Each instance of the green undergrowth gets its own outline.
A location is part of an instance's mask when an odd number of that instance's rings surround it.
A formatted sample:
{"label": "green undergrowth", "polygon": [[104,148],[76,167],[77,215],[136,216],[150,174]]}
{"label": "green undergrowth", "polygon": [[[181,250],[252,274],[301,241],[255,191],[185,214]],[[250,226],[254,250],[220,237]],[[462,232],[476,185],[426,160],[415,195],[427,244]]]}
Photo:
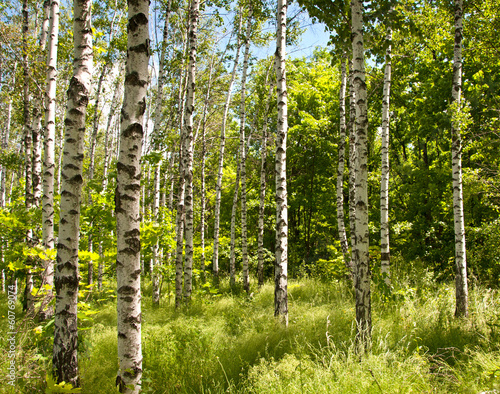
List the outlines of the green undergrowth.
{"label": "green undergrowth", "polygon": [[[443,393],[476,393],[500,388],[500,302],[497,291],[478,287],[470,290],[470,318],[457,320],[454,316],[454,287],[446,283],[437,285],[432,277],[423,276],[419,283],[401,281],[390,291],[373,284],[373,340],[371,353],[361,356],[356,354],[354,345],[355,331],[353,292],[348,283],[325,283],[311,278],[289,282],[289,325],[286,329],[273,318],[274,293],[272,283],[268,283],[259,291],[254,284],[250,297],[240,290],[230,293],[226,283],[222,283],[220,292],[197,292],[190,305],[176,310],[171,296],[162,298],[160,307],[152,307],[147,283],[143,290],[143,392],[148,393]],[[113,300],[105,302],[101,299],[97,301],[86,301],[98,312],[81,325],[79,350],[79,363],[83,393],[113,393],[117,368],[116,305]],[[50,365],[50,327],[26,324],[22,343],[18,346],[17,355],[23,364],[19,371],[18,388],[27,393],[45,392],[44,377]],[[0,346],[6,350],[6,321],[2,318]],[[0,393],[14,393],[5,383],[4,373],[0,379]],[[0,363],[3,372],[7,369],[5,357]],[[0,314],[5,315],[7,306],[1,305]]]}

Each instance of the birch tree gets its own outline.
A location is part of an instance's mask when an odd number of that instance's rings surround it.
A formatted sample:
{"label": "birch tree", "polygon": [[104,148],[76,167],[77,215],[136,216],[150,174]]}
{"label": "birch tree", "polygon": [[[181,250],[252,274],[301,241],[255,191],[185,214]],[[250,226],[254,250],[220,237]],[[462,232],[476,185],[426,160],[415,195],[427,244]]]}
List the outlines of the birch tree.
{"label": "birch tree", "polygon": [[242,252],[243,284],[244,289],[248,294],[250,290],[249,285],[248,258],[247,224],[247,202],[246,179],[246,154],[245,131],[246,112],[245,110],[246,88],[246,84],[248,65],[250,50],[250,37],[252,25],[252,7],[250,3],[250,9],[247,18],[247,24],[245,36],[245,46],[241,84],[240,115],[240,170],[241,192],[241,224],[242,228],[241,232]]}
{"label": "birch tree", "polygon": [[225,135],[226,125],[231,99],[232,88],[235,80],[239,59],[239,55],[241,47],[241,42],[240,35],[242,24],[242,9],[240,6],[237,31],[236,36],[237,36],[236,51],[233,67],[227,93],[226,101],[224,107],[222,121],[220,138],[219,157],[217,175],[214,215],[214,231],[213,254],[213,273],[215,282],[218,283],[219,271],[219,244],[220,222],[220,212],[224,157],[226,136]]}
{"label": "birch tree", "polygon": [[183,158],[183,164],[185,183],[185,191],[186,229],[185,236],[186,240],[185,251],[184,284],[184,297],[187,302],[191,298],[192,286],[193,248],[193,162],[193,148],[194,144],[193,131],[193,121],[195,100],[196,82],[197,52],[197,39],[199,15],[199,0],[192,0],[189,19],[189,54],[188,77],[188,85],[184,127],[185,131],[185,139],[184,137],[185,150]]}
{"label": "birch tree", "polygon": [[[59,27],[59,1],[52,0],[50,6],[47,63],[47,69],[45,103],[45,115],[44,128],[45,132],[44,147],[43,186],[42,209],[42,244],[45,249],[54,249],[54,181],[55,159],[55,132],[56,98],[57,56]],[[46,260],[44,263],[44,270],[42,274],[42,283],[48,286],[48,289],[40,311],[40,319],[44,320],[53,316],[53,308],[45,308],[53,297],[54,269],[54,264],[53,260]]]}
{"label": "birch tree", "polygon": [[380,235],[381,233],[381,269],[382,275],[387,286],[391,284],[390,273],[390,249],[389,226],[389,158],[389,130],[390,114],[389,110],[390,106],[391,70],[392,66],[391,61],[391,50],[392,30],[389,26],[386,40],[389,44],[386,50],[386,56],[384,78],[384,83],[382,105],[381,160],[381,190],[380,194],[381,226]]}
{"label": "birch tree", "polygon": [[127,57],[125,76],[123,105],[121,115],[120,149],[117,165],[117,183],[115,199],[117,226],[117,307],[118,354],[119,366],[116,383],[122,393],[139,393],[141,389],[142,367],[141,322],[141,302],[140,283],[141,271],[140,246],[140,192],[141,170],[140,162],[144,132],[143,125],[149,76],[148,70],[149,54],[149,0],[128,0]]}
{"label": "birch tree", "polygon": [[237,171],[234,187],[233,201],[231,214],[230,235],[230,260],[229,264],[230,282],[230,286],[235,287],[236,267],[235,269],[236,253],[236,225],[237,207],[239,191],[241,170],[241,161],[238,160]]}
{"label": "birch tree", "polygon": [[[170,11],[172,1],[168,0],[167,7],[165,13],[165,18],[163,32],[163,37],[161,45],[157,89],[157,93],[155,109],[155,114],[153,128],[153,136],[156,136],[160,127],[162,104],[163,104],[163,91],[165,80],[165,66],[169,25]],[[153,302],[154,306],[159,304],[160,292],[159,284],[160,280],[159,274],[154,269],[155,266],[159,265],[159,241],[158,239],[153,247],[153,258],[151,262],[152,268]],[[160,192],[160,171],[162,163],[160,159],[155,168],[155,186],[154,207],[153,216],[155,221],[158,222],[159,218]]]}
{"label": "birch tree", "polygon": [[[266,104],[263,121],[262,137],[261,156],[260,182],[259,203],[258,235],[258,257],[257,274],[259,287],[264,284],[263,270],[264,266],[264,227],[265,205],[266,189],[267,185],[266,174],[267,147],[268,139],[268,118],[270,107],[271,98],[275,89],[275,84],[271,83],[269,87],[269,95],[267,99]],[[266,81],[265,85],[267,86],[269,74],[269,68],[266,75]]]}
{"label": "birch tree", "polygon": [[359,349],[369,349],[371,340],[371,307],[369,253],[368,204],[368,167],[367,162],[368,158],[367,139],[368,124],[367,111],[367,101],[364,62],[363,19],[364,8],[362,0],[351,0],[352,30],[353,81],[356,98],[355,102],[356,114],[355,118],[356,134],[356,151],[357,155],[355,163],[355,200],[356,206],[355,225],[356,247],[355,253],[356,257],[356,277],[355,281],[357,338]]}
{"label": "birch tree", "polygon": [[468,317],[468,293],[464,218],[463,199],[462,172],[462,163],[461,156],[462,150],[461,131],[463,120],[460,112],[461,104],[462,74],[463,63],[462,58],[462,50],[463,28],[462,16],[463,10],[463,0],[454,0],[454,7],[455,29],[452,99],[452,166],[453,188],[453,204],[455,239],[455,264],[456,276],[455,280],[456,292],[456,304],[455,315],[458,317]]}
{"label": "birch tree", "polygon": [[73,25],[74,49],[73,75],[70,82],[67,94],[68,99],[65,123],[65,135],[63,156],[59,230],[55,275],[56,305],[55,310],[53,364],[58,383],[64,381],[72,384],[75,388],[79,386],[77,354],[78,337],[77,326],[77,308],[79,280],[78,263],[79,223],[80,213],[84,140],[87,106],[89,100],[93,62],[91,14],[92,0],[74,0],[74,21]]}
{"label": "birch tree", "polygon": [[[32,123],[31,129],[32,129],[33,152],[32,171],[33,201],[34,206],[39,207],[42,194],[42,109],[43,95],[41,92],[37,92],[34,96]],[[43,3],[43,19],[40,33],[39,46],[39,52],[38,61],[42,64],[45,62],[44,55],[46,47],[48,27],[49,27],[49,1],[45,0]]]}
{"label": "birch tree", "polygon": [[343,52],[341,63],[341,82],[339,96],[339,107],[340,127],[338,149],[337,185],[337,218],[339,238],[346,267],[351,275],[352,275],[351,259],[350,259],[344,221],[344,202],[343,187],[344,181],[345,159],[346,132],[347,130],[346,120],[345,101],[347,78],[346,64],[347,54],[345,50]]}
{"label": "birch tree", "polygon": [[277,98],[278,113],[276,147],[275,177],[276,179],[276,239],[275,262],[275,314],[286,327],[288,323],[287,277],[288,261],[288,222],[287,199],[286,164],[286,142],[288,127],[286,71],[286,38],[287,16],[287,0],[278,0],[277,13],[277,45],[276,54]]}

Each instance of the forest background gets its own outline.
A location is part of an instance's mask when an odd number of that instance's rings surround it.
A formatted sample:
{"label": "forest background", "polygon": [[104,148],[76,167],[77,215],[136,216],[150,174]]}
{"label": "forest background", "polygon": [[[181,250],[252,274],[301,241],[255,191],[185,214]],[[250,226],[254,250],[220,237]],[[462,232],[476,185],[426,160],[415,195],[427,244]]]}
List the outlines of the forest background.
{"label": "forest background", "polygon": [[[181,2],[153,2],[150,17],[151,56],[141,164],[141,257],[145,322],[145,342],[168,348],[162,370],[159,355],[146,345],[144,390],[178,392],[250,388],[250,392],[288,392],[319,391],[312,381],[342,392],[342,368],[356,376],[353,336],[352,285],[338,233],[337,189],[339,148],[343,144],[340,132],[342,29],[333,22],[331,44],[306,56],[287,59],[288,102],[287,179],[288,195],[288,271],[291,302],[297,309],[288,331],[264,319],[272,301],[270,285],[258,286],[259,260],[265,281],[273,277],[275,254],[275,139],[278,123],[273,64],[275,55],[263,58],[259,48],[275,47],[275,4],[254,3],[251,24],[247,4],[202,3],[199,24],[193,134],[193,304],[180,312],[175,306],[175,265],[180,139],[184,114],[188,61],[188,4]],[[374,308],[380,312],[373,351],[357,384],[367,383],[367,390],[390,391],[390,380],[384,378],[400,362],[401,388],[406,381],[416,392],[434,388],[445,391],[498,388],[498,300],[496,292],[500,276],[499,85],[499,6],[495,1],[464,2],[462,131],[463,199],[472,317],[461,329],[449,312],[453,305],[450,283],[455,277],[455,236],[453,220],[451,149],[454,18],[452,4],[445,1],[407,1],[396,4],[393,20],[389,155],[390,159],[389,216],[391,247],[391,283],[381,272],[380,226],[381,136],[387,21],[379,15],[386,5],[374,2],[365,9],[366,82],[368,110],[368,192],[370,252]],[[0,4],[0,56],[2,148],[1,155],[0,225],[3,292],[15,285],[20,302],[16,316],[25,333],[19,336],[17,366],[25,378],[18,381],[27,393],[48,385],[54,320],[37,317],[49,288],[42,283],[43,261],[55,258],[55,250],[43,248],[41,191],[44,89],[47,76],[47,49],[40,44],[45,18],[43,2],[27,2],[28,28],[23,32],[23,4],[16,1]],[[117,373],[113,362],[106,371],[95,372],[100,359],[114,346],[109,344],[117,318],[113,301],[116,291],[116,229],[115,204],[121,99],[127,36],[126,3],[117,1],[93,1],[92,10],[94,69],[87,115],[79,246],[80,285],[79,310],[79,347],[92,361],[82,366],[82,386],[88,392],[110,392],[104,380]],[[61,1],[58,41],[55,126],[54,231],[58,232],[66,101],[65,93],[71,80],[73,50],[72,5]],[[225,146],[220,200],[219,279],[212,279],[221,127],[225,127]],[[290,53],[302,35],[300,7],[290,8],[287,35]],[[177,359],[193,357],[201,348],[208,352],[200,372]],[[341,187],[345,205],[344,220],[349,236],[349,183]],[[233,348],[215,333],[223,326],[240,346]],[[339,20],[348,19],[347,5],[339,2]],[[250,49],[246,67],[242,57],[247,41]],[[245,189],[242,180],[242,151],[245,158]],[[308,304],[314,314],[307,325]],[[343,175],[348,180],[349,157]],[[226,321],[210,320],[220,314]],[[26,88],[31,96],[26,109]],[[167,29],[162,28],[169,9]],[[255,319],[245,323],[245,314]],[[347,110],[347,122],[354,120]]]}

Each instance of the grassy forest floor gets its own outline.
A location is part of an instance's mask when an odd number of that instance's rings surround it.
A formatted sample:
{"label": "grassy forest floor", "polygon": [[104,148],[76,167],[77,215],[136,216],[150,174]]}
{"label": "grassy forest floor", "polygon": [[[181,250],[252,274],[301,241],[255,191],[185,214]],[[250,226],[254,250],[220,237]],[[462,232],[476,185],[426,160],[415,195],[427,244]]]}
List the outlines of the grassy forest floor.
{"label": "grassy forest floor", "polygon": [[[289,328],[280,327],[273,317],[274,287],[269,283],[249,297],[242,292],[233,295],[223,284],[219,294],[210,293],[208,288],[198,290],[190,307],[177,312],[173,306],[173,299],[163,298],[160,309],[151,306],[151,289],[146,285],[143,289],[143,393],[446,393],[476,393],[500,388],[500,301],[497,290],[475,287],[470,290],[470,318],[454,319],[454,287],[448,283],[436,284],[431,274],[422,274],[418,283],[400,279],[389,297],[376,289],[372,289],[373,337],[372,353],[360,358],[354,351],[354,297],[349,285],[336,281],[327,283],[312,279],[293,280],[289,284]],[[114,387],[117,368],[116,311],[113,289],[108,287],[103,293],[95,292],[80,304],[81,313],[79,355],[82,392],[91,394],[116,392]],[[50,366],[53,332],[52,323],[39,325],[24,318],[20,304],[16,307],[16,350],[17,388],[7,385],[8,314],[6,296],[2,294],[0,305],[0,347],[5,350],[0,360],[0,393],[45,393],[47,371]]]}

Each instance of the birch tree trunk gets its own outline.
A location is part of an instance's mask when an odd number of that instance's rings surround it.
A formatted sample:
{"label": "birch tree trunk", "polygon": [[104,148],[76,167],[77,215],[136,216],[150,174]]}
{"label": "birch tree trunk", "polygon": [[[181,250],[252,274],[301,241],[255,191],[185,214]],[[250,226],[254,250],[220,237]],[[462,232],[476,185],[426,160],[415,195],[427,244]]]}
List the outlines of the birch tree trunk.
{"label": "birch tree trunk", "polygon": [[193,133],[193,120],[195,99],[196,81],[197,51],[197,34],[199,15],[199,0],[192,0],[190,14],[189,41],[188,85],[184,127],[185,129],[185,154],[183,157],[184,162],[185,192],[186,227],[185,236],[185,252],[184,283],[184,295],[185,301],[190,301],[192,290],[193,245],[193,148],[194,144]]}
{"label": "birch tree trunk", "polygon": [[386,58],[384,78],[383,98],[382,105],[382,122],[381,145],[381,192],[380,196],[381,222],[381,271],[384,281],[387,286],[391,285],[390,270],[390,249],[389,226],[389,172],[390,168],[389,163],[389,142],[390,136],[389,132],[390,116],[390,111],[391,67],[391,52],[392,30],[389,27],[387,37],[389,44],[386,50]]}
{"label": "birch tree trunk", "polygon": [[213,274],[216,285],[218,284],[219,272],[219,245],[220,223],[220,213],[221,197],[223,173],[223,168],[225,145],[225,132],[228,113],[231,100],[231,94],[236,75],[241,47],[241,42],[240,35],[242,24],[242,10],[240,6],[239,15],[239,19],[237,31],[237,38],[236,51],[232,73],[228,88],[228,93],[225,102],[221,129],[219,154],[218,171],[216,187],[214,218],[214,232],[213,255]]}
{"label": "birch tree trunk", "polygon": [[[33,112],[32,129],[33,151],[32,173],[33,195],[33,205],[39,208],[42,194],[42,110],[43,97],[41,92],[37,92],[34,98]],[[40,34],[39,51],[39,62],[44,63],[44,55],[46,47],[48,27],[49,27],[49,1],[45,0],[43,4],[43,20]]]}
{"label": "birch tree trunk", "polygon": [[123,105],[121,115],[120,149],[117,165],[117,184],[115,197],[117,226],[117,297],[118,352],[119,366],[116,383],[121,393],[139,393],[141,389],[142,367],[141,324],[141,300],[140,283],[141,271],[140,246],[140,192],[141,170],[140,162],[144,132],[143,126],[147,88],[149,77],[148,69],[149,55],[149,0],[128,0],[128,26],[127,59],[125,76]]}
{"label": "birch tree trunk", "polygon": [[59,232],[57,252],[57,264],[55,272],[56,305],[55,312],[53,363],[58,383],[63,381],[71,383],[75,387],[79,386],[77,354],[78,337],[77,326],[77,305],[79,277],[78,268],[78,257],[79,225],[82,181],[82,171],[84,151],[84,140],[87,106],[89,100],[93,62],[91,18],[91,0],[79,0],[74,2],[74,52],[73,75],[68,90],[68,99],[65,123],[65,138],[62,167],[62,190],[61,194]]}
{"label": "birch tree trunk", "polygon": [[114,87],[113,96],[108,116],[106,129],[105,132],[104,155],[103,178],[103,189],[106,190],[108,185],[108,180],[109,164],[111,159],[112,153],[113,139],[113,126],[112,122],[119,104],[119,99],[122,82],[123,65],[121,65]]}
{"label": "birch tree trunk", "polygon": [[455,262],[456,276],[455,280],[456,292],[456,303],[455,316],[460,317],[468,317],[468,292],[466,258],[465,230],[464,223],[463,196],[462,177],[462,162],[461,158],[462,148],[461,135],[462,121],[460,116],[463,60],[462,59],[462,49],[463,27],[462,23],[463,4],[463,0],[455,0],[454,4],[455,22],[454,57],[452,99],[452,105],[457,106],[453,109],[452,128],[452,164],[453,186],[453,201],[455,240]]}
{"label": "birch tree trunk", "polygon": [[349,86],[350,104],[350,114],[348,126],[349,134],[349,221],[350,229],[351,251],[351,263],[354,285],[357,277],[356,269],[357,265],[356,258],[357,258],[356,251],[356,233],[355,229],[356,217],[355,189],[356,175],[356,160],[357,156],[356,149],[356,126],[355,122],[356,112],[356,94],[354,90],[353,67],[352,59],[350,62],[349,80],[350,88]]}
{"label": "birch tree trunk", "polygon": [[[157,240],[154,246],[153,244],[151,267],[152,286],[153,290],[152,299],[153,305],[159,305],[160,294],[160,290],[159,286],[160,278],[158,272],[153,268],[159,264],[159,241]],[[162,162],[161,159],[155,167],[154,178],[154,189],[153,212],[153,220],[158,223],[159,219],[160,195],[161,166]]]}
{"label": "birch tree trunk", "polygon": [[[8,99],[7,110],[7,117],[4,131],[3,136],[2,145],[2,149],[6,152],[8,148],[8,144],[10,133],[11,122],[12,106],[12,99]],[[7,168],[2,166],[2,170],[0,182],[0,207],[4,208],[6,204],[7,172]]]}
{"label": "birch tree trunk", "polygon": [[201,195],[200,218],[200,231],[201,253],[201,264],[200,268],[202,273],[202,281],[205,282],[206,278],[205,255],[205,221],[206,199],[205,166],[206,168],[206,130],[207,114],[212,84],[212,77],[214,65],[215,51],[214,51],[211,58],[210,64],[208,85],[205,99],[205,103],[203,111],[202,126],[202,132],[201,173]]}
{"label": "birch tree trunk", "polygon": [[350,276],[352,277],[353,271],[351,264],[352,264],[352,259],[350,259],[344,221],[344,201],[343,188],[344,180],[345,158],[346,132],[347,130],[345,108],[345,99],[347,80],[346,62],[347,56],[346,52],[344,50],[341,62],[341,81],[339,97],[339,108],[340,126],[338,150],[337,186],[336,188],[337,194],[337,218],[339,239],[340,241],[345,265]]}
{"label": "birch tree trunk", "polygon": [[176,277],[175,281],[176,285],[176,292],[175,303],[176,307],[180,307],[182,300],[183,268],[184,231],[185,219],[185,179],[183,166],[184,162],[183,156],[185,155],[184,138],[184,129],[185,93],[187,89],[187,76],[185,77],[186,85],[184,87],[181,80],[179,92],[179,103],[181,108],[180,121],[179,164],[179,176],[178,197],[176,219]]}
{"label": "birch tree trunk", "polygon": [[28,14],[28,4],[27,0],[23,0],[23,6],[22,10],[23,20],[22,58],[23,70],[23,121],[25,170],[25,204],[27,209],[31,208],[33,202],[32,179],[32,158],[31,154],[32,150],[32,133],[30,125],[29,106],[30,101],[29,82],[28,44],[28,31],[29,27]]}
{"label": "birch tree trunk", "polygon": [[[32,168],[33,163],[32,158],[32,130],[30,126],[30,118],[29,114],[30,106],[29,75],[28,52],[28,7],[27,0],[24,0],[22,12],[23,18],[23,38],[22,42],[23,60],[23,118],[25,173],[25,206],[27,210],[32,209],[34,200],[33,195]],[[33,312],[34,301],[31,294],[33,287],[33,281],[31,268],[27,267],[26,272],[26,284],[24,294],[24,302],[23,309],[29,313]],[[27,231],[26,241],[28,246],[33,246],[34,240],[33,229]]]}
{"label": "birch tree trunk", "polygon": [[235,183],[235,188],[233,197],[233,201],[231,217],[230,238],[230,263],[229,267],[230,275],[230,284],[231,288],[235,286],[235,275],[236,277],[235,268],[235,264],[236,256],[235,252],[236,232],[236,219],[238,198],[240,181],[241,166],[241,162],[239,162],[237,167],[237,171]]}
{"label": "birch tree trunk", "polygon": [[286,62],[286,38],[287,16],[287,0],[278,0],[277,17],[277,41],[276,58],[278,119],[277,124],[276,153],[275,173],[276,181],[276,235],[275,266],[275,314],[286,327],[288,324],[287,279],[288,251],[288,222],[287,199],[286,160],[286,144],[288,127],[287,110]]}
{"label": "birch tree trunk", "polygon": [[[44,158],[42,212],[42,244],[45,249],[54,249],[54,182],[55,160],[55,131],[56,97],[57,57],[59,26],[59,0],[52,0],[50,4],[49,32],[48,37],[47,70],[45,105],[45,117],[44,128],[45,132],[44,145]],[[47,304],[53,299],[54,269],[54,261],[48,260],[44,262],[44,270],[42,274],[42,283],[46,285],[50,286],[43,301],[40,310],[40,320],[50,319],[54,312],[53,308],[47,308]]]}
{"label": "birch tree trunk", "polygon": [[[258,264],[257,268],[258,286],[261,287],[264,283],[263,271],[264,265],[264,227],[265,207],[266,189],[267,185],[266,174],[267,147],[268,133],[268,118],[271,98],[274,92],[275,84],[271,83],[269,87],[269,95],[266,104],[263,122],[261,156],[260,186],[259,201],[258,237]],[[266,75],[266,85],[267,83],[268,75]]]}
{"label": "birch tree trunk", "polygon": [[241,231],[242,253],[243,287],[248,294],[250,290],[249,284],[248,259],[247,225],[247,203],[246,180],[246,158],[245,129],[246,113],[245,109],[246,89],[246,83],[250,46],[250,38],[252,23],[252,7],[250,3],[250,8],[248,16],[245,38],[245,46],[241,86],[240,115],[240,170],[241,192]]}
{"label": "birch tree trunk", "polygon": [[[166,57],[170,11],[172,0],[169,0],[166,8],[161,49],[157,87],[157,93],[155,109],[155,114],[153,128],[153,136],[156,136],[160,127],[163,98],[163,90],[165,79],[165,63]],[[160,277],[158,272],[153,268],[160,264],[160,254],[159,241],[158,239],[153,247],[153,258],[151,262],[152,269],[153,305],[159,305],[160,293]],[[162,161],[160,159],[155,169],[155,191],[153,211],[153,215],[155,222],[159,222],[160,190],[160,173]],[[155,146],[155,151],[159,148]]]}
{"label": "birch tree trunk", "polygon": [[371,347],[371,304],[370,283],[371,277],[369,265],[369,240],[368,217],[368,190],[367,186],[368,174],[367,161],[368,157],[367,142],[367,134],[368,126],[364,61],[363,24],[363,0],[351,0],[352,30],[353,79],[356,98],[356,116],[355,120],[356,130],[356,150],[357,154],[356,167],[355,199],[356,207],[355,232],[356,238],[356,278],[355,282],[356,302],[356,315],[358,351],[367,350]]}

